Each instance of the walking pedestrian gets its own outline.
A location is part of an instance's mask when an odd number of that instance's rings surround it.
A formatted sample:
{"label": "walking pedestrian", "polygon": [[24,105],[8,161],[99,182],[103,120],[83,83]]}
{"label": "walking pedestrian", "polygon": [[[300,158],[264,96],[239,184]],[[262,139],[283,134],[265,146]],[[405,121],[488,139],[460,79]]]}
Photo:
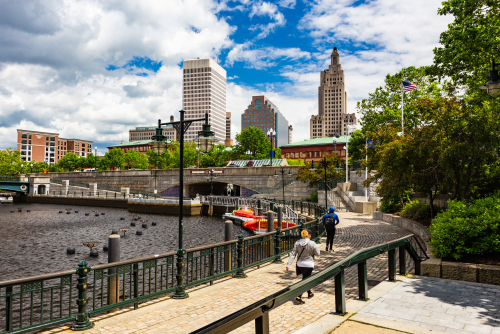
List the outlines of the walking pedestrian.
{"label": "walking pedestrian", "polygon": [[337,214],[335,214],[335,210],[333,206],[331,206],[328,213],[323,216],[322,221],[324,224],[327,233],[326,248],[327,253],[329,250],[333,253],[333,242],[336,232],[336,227],[339,223],[339,219]]}
{"label": "walking pedestrian", "polygon": [[[295,244],[289,259],[286,267],[286,271],[288,271],[294,259],[297,254],[296,272],[297,276],[302,274],[302,279],[306,279],[311,275],[314,268],[314,256],[320,256],[320,251],[316,243],[310,240],[312,233],[310,229],[306,229],[301,232],[302,239],[298,240]],[[295,301],[299,304],[303,304],[305,303],[302,299],[302,294],[297,296]],[[314,295],[311,290],[307,290],[308,298],[312,298]]]}

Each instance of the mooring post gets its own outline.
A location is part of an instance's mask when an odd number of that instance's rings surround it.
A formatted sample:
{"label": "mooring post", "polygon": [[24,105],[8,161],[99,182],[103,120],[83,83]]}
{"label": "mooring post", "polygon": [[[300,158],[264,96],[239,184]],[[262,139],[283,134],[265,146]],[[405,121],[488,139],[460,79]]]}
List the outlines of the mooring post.
{"label": "mooring post", "polygon": [[[119,293],[120,289],[119,284],[119,278],[117,275],[117,267],[107,269],[108,275],[114,275],[109,277],[108,278],[108,305],[114,304],[119,302]],[[120,261],[120,255],[121,251],[120,244],[120,236],[117,234],[111,234],[108,238],[108,263],[111,263]],[[116,308],[108,311],[110,313],[118,311],[120,309]]]}
{"label": "mooring post", "polygon": [[[232,258],[231,245],[227,245],[225,248],[226,248],[224,259],[225,261],[225,271],[230,271],[232,268]],[[229,241],[233,240],[233,222],[229,220],[225,220],[225,241]]]}
{"label": "mooring post", "polygon": [[77,281],[78,298],[77,300],[78,312],[75,318],[77,322],[70,328],[75,331],[81,331],[92,328],[94,327],[94,323],[90,321],[89,317],[89,313],[87,311],[87,284],[88,274],[91,268],[87,264],[85,261],[81,261],[78,266],[76,270],[78,276]]}

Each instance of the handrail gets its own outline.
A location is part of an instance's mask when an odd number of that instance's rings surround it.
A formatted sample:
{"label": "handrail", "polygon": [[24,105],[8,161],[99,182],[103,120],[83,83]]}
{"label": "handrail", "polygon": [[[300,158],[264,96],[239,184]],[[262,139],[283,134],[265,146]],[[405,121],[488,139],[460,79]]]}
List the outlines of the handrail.
{"label": "handrail", "polygon": [[355,205],[351,198],[339,187],[337,189],[339,190],[341,198],[346,202],[347,202],[347,205],[353,210],[355,209]]}
{"label": "handrail", "polygon": [[[366,269],[366,261],[387,251],[389,252],[389,281],[395,281],[396,273],[396,263],[395,250],[399,248],[401,256],[408,250],[410,255],[414,261],[416,274],[419,274],[420,260],[414,253],[411,244],[409,240],[415,236],[411,235],[386,243],[363,249],[348,256],[340,261],[333,263],[328,267],[304,280],[289,286],[250,305],[191,333],[192,334],[206,334],[227,333],[240,327],[251,321],[255,320],[256,332],[261,333],[269,333],[269,312],[308,290],[335,276],[335,294],[336,314],[346,314],[345,297],[345,288],[344,269],[354,265],[358,263],[359,287],[360,300],[367,300],[368,292]],[[400,270],[406,271],[406,263],[405,261],[402,269],[400,264]],[[406,256],[404,258],[406,262]]]}

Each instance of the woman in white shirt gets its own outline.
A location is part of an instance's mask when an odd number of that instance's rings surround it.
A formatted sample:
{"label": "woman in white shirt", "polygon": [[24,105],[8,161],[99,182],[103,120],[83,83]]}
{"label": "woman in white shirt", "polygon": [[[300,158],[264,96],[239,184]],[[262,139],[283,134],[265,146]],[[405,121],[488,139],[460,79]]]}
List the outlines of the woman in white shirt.
{"label": "woman in white shirt", "polygon": [[[297,254],[297,261],[296,268],[297,276],[302,274],[302,279],[306,279],[311,275],[314,268],[314,256],[320,256],[320,251],[316,243],[310,240],[312,234],[311,230],[307,229],[301,232],[302,239],[298,240],[295,244],[287,264],[286,269],[288,271]],[[302,295],[296,297],[296,302],[300,304],[306,303],[302,300]],[[308,298],[312,298],[314,295],[311,290],[308,290]]]}

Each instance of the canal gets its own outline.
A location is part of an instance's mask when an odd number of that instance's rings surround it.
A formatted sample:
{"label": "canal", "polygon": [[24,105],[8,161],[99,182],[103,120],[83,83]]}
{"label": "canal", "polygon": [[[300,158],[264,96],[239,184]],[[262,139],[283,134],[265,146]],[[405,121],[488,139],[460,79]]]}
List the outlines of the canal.
{"label": "canal", "polygon": [[[174,251],[178,248],[178,216],[139,213],[132,217],[133,213],[123,209],[81,206],[67,206],[48,204],[24,204],[0,205],[0,281],[61,271],[76,268],[80,260],[85,260],[91,266],[107,262],[107,252],[103,251],[103,245],[107,244],[107,239],[113,230],[126,227],[131,229],[121,240],[121,260]],[[224,223],[220,217],[192,216],[184,218],[184,248],[190,248],[224,241]],[[100,242],[96,248],[99,252],[99,257],[89,257],[90,249],[84,246],[82,242]],[[237,238],[238,234],[249,235],[247,231],[235,225],[233,238]],[[66,253],[67,247],[74,247],[77,251],[72,256]],[[147,221],[147,228],[142,228],[142,223],[133,219],[139,218]],[[143,231],[142,235],[135,234],[138,230]],[[72,209],[68,215],[66,209]],[[98,216],[93,212],[98,210]],[[17,211],[22,207],[22,212]],[[156,226],[151,225],[156,221]],[[135,227],[130,225],[136,223]]]}

